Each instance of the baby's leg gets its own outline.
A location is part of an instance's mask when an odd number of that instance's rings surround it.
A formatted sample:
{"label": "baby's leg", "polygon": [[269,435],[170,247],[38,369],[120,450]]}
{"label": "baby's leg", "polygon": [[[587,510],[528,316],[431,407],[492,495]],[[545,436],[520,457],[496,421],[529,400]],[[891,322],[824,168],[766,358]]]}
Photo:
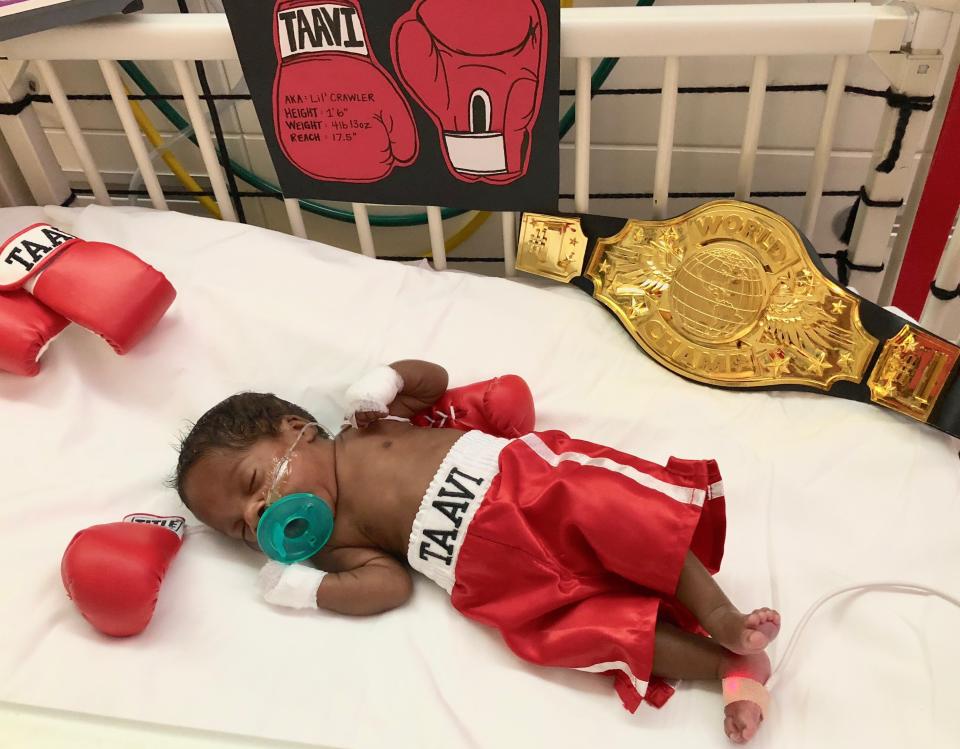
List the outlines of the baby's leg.
{"label": "baby's leg", "polygon": [[[664,679],[715,680],[736,676],[764,684],[770,677],[770,663],[765,653],[739,655],[731,653],[720,646],[712,639],[686,632],[664,622],[657,622],[652,673]],[[726,705],[724,728],[727,736],[736,743],[744,743],[753,737],[763,719],[761,708],[755,701],[738,700]]]}
{"label": "baby's leg", "polygon": [[744,615],[731,603],[710,574],[692,553],[687,553],[675,596],[697,619],[703,627],[718,643],[734,653],[746,654],[760,652],[778,635],[780,624],[780,613],[768,608],[755,609],[752,613]]}

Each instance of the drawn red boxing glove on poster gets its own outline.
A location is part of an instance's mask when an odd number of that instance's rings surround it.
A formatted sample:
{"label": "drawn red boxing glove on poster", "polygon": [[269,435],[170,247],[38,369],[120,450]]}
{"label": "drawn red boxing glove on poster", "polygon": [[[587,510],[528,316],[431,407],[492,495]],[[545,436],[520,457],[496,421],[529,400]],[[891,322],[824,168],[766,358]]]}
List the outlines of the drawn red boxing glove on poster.
{"label": "drawn red boxing glove on poster", "polygon": [[548,22],[541,0],[417,0],[411,9],[397,20],[392,32],[391,49],[394,65],[404,86],[432,118],[439,130],[442,150],[450,172],[463,181],[507,184],[525,175],[530,161],[532,132],[540,111],[548,54]]}
{"label": "drawn red boxing glove on poster", "polygon": [[273,110],[276,135],[283,153],[299,170],[318,180],[365,183],[380,181],[397,167],[411,164],[418,155],[419,143],[412,111],[395,82],[375,58],[358,4],[353,0],[279,0],[274,10],[274,42],[278,63],[273,89]]}

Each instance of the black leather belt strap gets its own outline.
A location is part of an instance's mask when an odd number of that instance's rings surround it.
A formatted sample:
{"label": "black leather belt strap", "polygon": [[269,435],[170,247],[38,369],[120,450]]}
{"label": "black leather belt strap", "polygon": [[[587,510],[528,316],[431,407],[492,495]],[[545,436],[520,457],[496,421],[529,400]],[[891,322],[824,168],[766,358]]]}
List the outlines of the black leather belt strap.
{"label": "black leather belt strap", "polygon": [[[835,381],[826,394],[833,396],[884,406],[913,417],[955,437],[960,437],[960,348],[896,314],[868,300],[859,297],[860,322],[865,330],[879,341],[865,373],[859,382],[845,380]],[[941,350],[939,380],[942,384],[935,395],[935,407],[925,418],[912,414],[902,404],[877,400],[869,384],[870,378],[882,368],[889,342],[904,334],[906,325],[921,343],[917,356],[924,353],[923,340]],[[615,236],[628,223],[626,219],[587,214],[559,213],[555,215],[579,219],[581,229],[589,240],[580,275],[569,281],[593,297],[595,289],[594,282],[584,274],[598,245],[598,240]],[[823,275],[835,282],[835,278],[829,273],[809,240],[798,231],[803,241],[810,259]],[[799,384],[773,384],[756,387],[762,390],[785,390],[823,393],[823,390]],[[931,374],[928,364],[921,363],[916,368],[915,379],[920,380]],[[936,356],[928,346],[926,361]],[[721,384],[710,384],[717,387],[726,387]]]}

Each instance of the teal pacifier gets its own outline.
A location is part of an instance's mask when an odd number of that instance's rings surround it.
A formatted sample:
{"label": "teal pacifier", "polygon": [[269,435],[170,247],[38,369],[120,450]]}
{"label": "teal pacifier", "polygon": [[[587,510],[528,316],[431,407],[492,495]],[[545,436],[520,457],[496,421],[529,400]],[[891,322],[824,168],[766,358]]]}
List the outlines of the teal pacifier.
{"label": "teal pacifier", "polygon": [[268,557],[281,563],[292,564],[311,557],[323,548],[332,534],[334,523],[333,513],[329,506],[313,493],[298,493],[285,496],[268,507],[257,525],[257,540],[261,548]]}

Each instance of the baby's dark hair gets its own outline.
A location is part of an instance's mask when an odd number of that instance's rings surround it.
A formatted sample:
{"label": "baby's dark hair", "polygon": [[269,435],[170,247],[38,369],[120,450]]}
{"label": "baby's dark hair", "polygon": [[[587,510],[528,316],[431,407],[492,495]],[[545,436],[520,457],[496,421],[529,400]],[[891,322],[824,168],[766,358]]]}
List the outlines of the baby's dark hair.
{"label": "baby's dark hair", "polygon": [[[189,506],[184,489],[184,483],[187,472],[202,458],[215,450],[224,449],[245,450],[261,439],[279,436],[283,416],[296,416],[313,423],[317,420],[308,412],[299,406],[269,393],[243,392],[226,398],[203,414],[181,441],[179,448],[179,456],[175,474],[169,481],[170,487],[176,489],[182,501]],[[329,433],[319,428],[322,437],[329,438]]]}

